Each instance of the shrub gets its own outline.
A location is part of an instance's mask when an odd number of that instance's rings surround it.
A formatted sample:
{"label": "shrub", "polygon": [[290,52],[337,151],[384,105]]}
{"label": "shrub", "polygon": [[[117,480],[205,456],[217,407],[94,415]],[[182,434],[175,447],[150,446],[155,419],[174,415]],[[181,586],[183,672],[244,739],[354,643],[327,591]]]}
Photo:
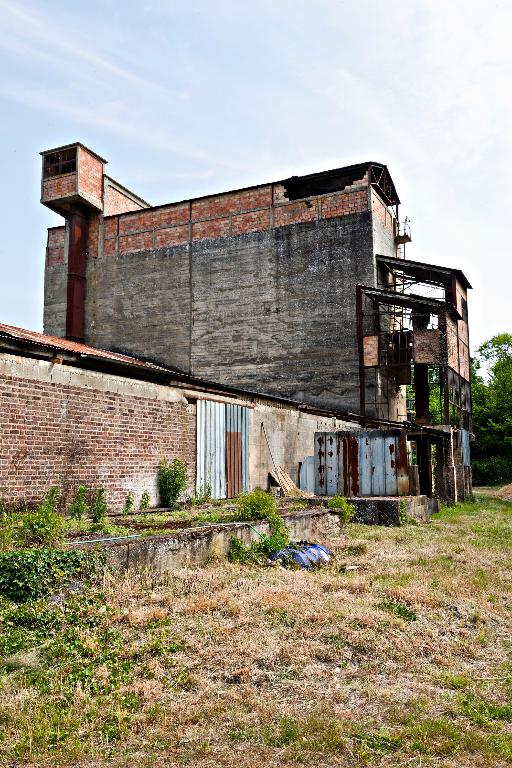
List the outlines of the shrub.
{"label": "shrub", "polygon": [[69,514],[72,519],[81,520],[89,514],[89,506],[86,501],[87,497],[87,487],[84,485],[79,485],[69,509]]}
{"label": "shrub", "polygon": [[351,522],[354,518],[356,510],[355,505],[348,502],[344,496],[334,496],[329,500],[327,505],[329,509],[337,510],[340,523],[343,526]]}
{"label": "shrub", "polygon": [[237,511],[236,518],[240,520],[260,520],[265,519],[269,522],[270,535],[261,534],[259,540],[255,542],[249,547],[245,546],[240,540],[232,538],[227,557],[232,561],[243,563],[252,563],[261,564],[274,552],[287,546],[289,542],[289,536],[282,519],[278,513],[275,502],[271,495],[259,489],[249,493],[240,495],[237,499]]}
{"label": "shrub", "polygon": [[133,492],[128,492],[122,512],[124,513],[122,514],[129,514],[133,511],[134,505],[134,496]]}
{"label": "shrub", "polygon": [[158,471],[158,487],[162,506],[167,507],[173,507],[182,492],[186,489],[188,481],[186,464],[181,460],[176,458],[171,462],[165,459],[161,460]]}
{"label": "shrub", "polygon": [[505,455],[500,456],[493,456],[483,459],[476,459],[472,461],[472,474],[473,484],[477,486],[480,485],[489,486],[504,485],[512,482],[512,457]]}
{"label": "shrub", "polygon": [[108,510],[105,497],[105,489],[100,486],[95,493],[93,498],[90,513],[91,511],[91,522],[92,520],[91,530],[102,531],[106,524],[106,518]]}
{"label": "shrub", "polygon": [[256,489],[249,493],[244,493],[239,495],[236,500],[237,508],[237,516],[239,520],[256,520],[269,519],[269,516],[274,517],[277,513],[277,509],[275,501],[271,495],[261,489]]}
{"label": "shrub", "polygon": [[0,553],[0,594],[13,602],[22,603],[42,597],[50,591],[74,579],[90,578],[99,561],[98,553],[80,550],[63,551],[46,548],[25,548],[13,551]]}
{"label": "shrub", "polygon": [[148,491],[144,490],[142,494],[139,509],[144,512],[148,510],[150,505],[150,495]]}
{"label": "shrub", "polygon": [[54,546],[61,541],[64,527],[64,521],[61,515],[57,513],[56,509],[59,498],[59,491],[58,487],[52,486],[48,491],[44,499],[33,512],[29,512],[24,515],[19,531],[19,536],[20,542],[24,545]]}

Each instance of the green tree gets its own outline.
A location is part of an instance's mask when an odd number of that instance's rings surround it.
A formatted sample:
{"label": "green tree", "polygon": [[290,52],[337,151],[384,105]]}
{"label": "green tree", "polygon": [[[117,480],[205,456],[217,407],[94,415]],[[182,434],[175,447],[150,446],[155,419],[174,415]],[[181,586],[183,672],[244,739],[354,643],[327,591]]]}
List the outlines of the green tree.
{"label": "green tree", "polygon": [[474,480],[475,484],[501,484],[512,482],[512,334],[502,332],[482,344],[478,349],[472,364],[472,382],[473,424],[476,441],[472,449]]}

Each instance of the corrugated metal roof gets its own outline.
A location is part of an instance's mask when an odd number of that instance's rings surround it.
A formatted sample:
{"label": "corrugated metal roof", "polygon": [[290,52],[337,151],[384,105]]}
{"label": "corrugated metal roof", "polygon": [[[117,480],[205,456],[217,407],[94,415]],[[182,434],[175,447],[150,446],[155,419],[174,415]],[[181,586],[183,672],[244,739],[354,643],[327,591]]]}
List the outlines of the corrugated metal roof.
{"label": "corrugated metal roof", "polygon": [[65,339],[0,323],[0,336],[9,338],[14,340],[45,347],[59,351],[73,353],[83,357],[88,357],[99,358],[119,363],[124,363],[155,371],[168,372],[170,369],[145,361],[132,357],[90,346]]}

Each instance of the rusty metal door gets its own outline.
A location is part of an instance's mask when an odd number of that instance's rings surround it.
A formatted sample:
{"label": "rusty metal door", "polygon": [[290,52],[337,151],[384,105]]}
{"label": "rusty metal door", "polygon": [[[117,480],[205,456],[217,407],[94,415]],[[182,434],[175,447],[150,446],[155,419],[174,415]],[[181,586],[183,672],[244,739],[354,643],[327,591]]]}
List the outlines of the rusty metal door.
{"label": "rusty metal door", "polygon": [[196,464],[196,492],[202,494],[209,492],[213,498],[230,498],[249,489],[249,427],[247,407],[206,400],[197,400]]}
{"label": "rusty metal door", "polygon": [[232,498],[241,493],[244,489],[243,476],[243,454],[244,416],[243,411],[246,410],[239,406],[226,404],[225,458],[227,493],[227,498]]}

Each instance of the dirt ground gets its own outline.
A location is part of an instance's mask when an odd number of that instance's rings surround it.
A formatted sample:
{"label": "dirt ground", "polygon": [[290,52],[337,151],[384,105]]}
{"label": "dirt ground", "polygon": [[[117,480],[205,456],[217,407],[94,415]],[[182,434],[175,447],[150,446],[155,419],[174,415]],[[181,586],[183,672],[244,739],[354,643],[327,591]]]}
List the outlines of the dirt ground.
{"label": "dirt ground", "polygon": [[[103,588],[67,601],[58,624],[16,654],[4,656],[0,685],[0,761],[4,766],[178,766],[242,768],[258,766],[443,766],[453,768],[504,766],[512,763],[512,604],[511,599],[512,503],[485,496],[477,502],[442,511],[429,525],[381,528],[352,525],[329,544],[336,554],[332,564],[313,572],[215,562],[203,568],[181,570],[159,584],[137,576],[108,580]],[[55,608],[47,605],[40,610],[48,617]]]}

